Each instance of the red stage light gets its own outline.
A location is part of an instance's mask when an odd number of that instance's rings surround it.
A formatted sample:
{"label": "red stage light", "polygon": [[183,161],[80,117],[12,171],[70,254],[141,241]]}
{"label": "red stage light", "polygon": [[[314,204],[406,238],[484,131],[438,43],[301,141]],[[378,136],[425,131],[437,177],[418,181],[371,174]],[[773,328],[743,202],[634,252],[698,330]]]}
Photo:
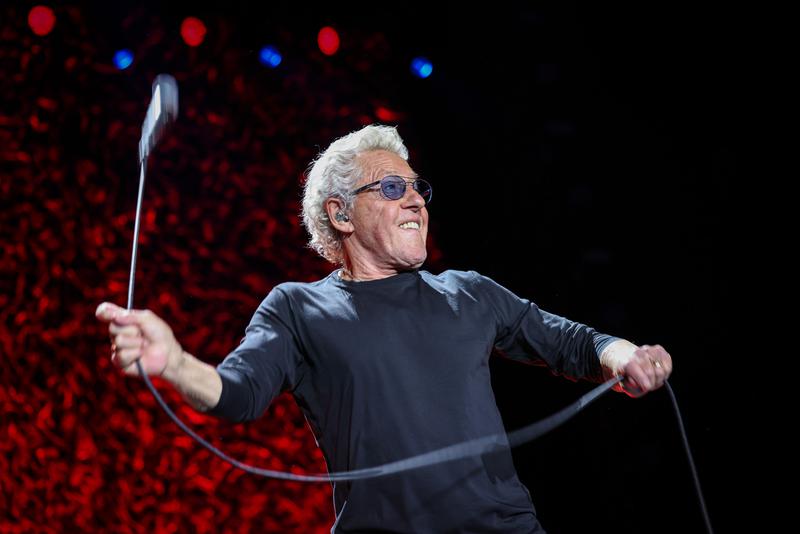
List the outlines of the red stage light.
{"label": "red stage light", "polygon": [[40,5],[32,8],[29,13],[28,18],[28,23],[32,30],[36,35],[43,36],[48,34],[54,27],[56,20],[53,10],[49,7]]}
{"label": "red stage light", "polygon": [[183,39],[186,44],[193,47],[199,46],[204,40],[206,33],[206,26],[201,20],[195,17],[187,17],[182,21],[180,33]]}
{"label": "red stage light", "polygon": [[318,38],[318,46],[323,53],[330,56],[334,54],[338,51],[340,43],[339,35],[333,27],[324,27],[319,31]]}

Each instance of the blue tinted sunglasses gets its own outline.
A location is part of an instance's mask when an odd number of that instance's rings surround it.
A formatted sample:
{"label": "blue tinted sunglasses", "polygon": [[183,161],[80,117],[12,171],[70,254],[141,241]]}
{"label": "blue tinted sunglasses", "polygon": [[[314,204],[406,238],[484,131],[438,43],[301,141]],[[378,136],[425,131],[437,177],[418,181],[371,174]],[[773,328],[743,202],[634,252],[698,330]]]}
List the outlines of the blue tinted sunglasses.
{"label": "blue tinted sunglasses", "polygon": [[354,195],[370,189],[377,185],[380,185],[380,192],[383,197],[389,200],[397,200],[403,198],[406,192],[407,184],[411,184],[415,191],[420,194],[426,205],[430,202],[432,195],[432,188],[429,182],[425,180],[417,178],[408,180],[399,176],[390,175],[385,177],[380,180],[365,185],[353,191]]}

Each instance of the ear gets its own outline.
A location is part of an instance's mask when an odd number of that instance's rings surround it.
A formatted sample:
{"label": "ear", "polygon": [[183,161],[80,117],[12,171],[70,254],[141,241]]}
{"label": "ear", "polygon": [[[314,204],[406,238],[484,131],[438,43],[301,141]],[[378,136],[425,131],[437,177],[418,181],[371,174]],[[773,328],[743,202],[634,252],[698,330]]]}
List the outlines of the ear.
{"label": "ear", "polygon": [[[325,209],[332,226],[341,233],[346,234],[353,233],[354,229],[353,223],[349,219],[345,210],[345,205],[343,201],[336,197],[329,197],[325,203]],[[339,218],[337,218],[337,214],[339,214]]]}

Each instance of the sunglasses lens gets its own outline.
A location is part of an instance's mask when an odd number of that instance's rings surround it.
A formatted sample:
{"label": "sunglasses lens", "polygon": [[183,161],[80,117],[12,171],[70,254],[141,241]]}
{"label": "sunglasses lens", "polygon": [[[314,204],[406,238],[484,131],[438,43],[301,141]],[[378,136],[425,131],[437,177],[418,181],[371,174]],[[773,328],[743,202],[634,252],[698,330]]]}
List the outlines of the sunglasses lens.
{"label": "sunglasses lens", "polygon": [[[381,191],[386,198],[393,200],[397,200],[403,197],[406,192],[407,183],[403,178],[396,176],[389,176],[381,180]],[[418,179],[413,182],[414,190],[417,191],[424,200],[426,204],[430,201],[432,194],[432,189],[430,184],[426,180]]]}
{"label": "sunglasses lens", "polygon": [[402,198],[405,195],[406,185],[402,178],[396,177],[386,177],[381,182],[381,189],[383,193],[388,199],[395,200]]}
{"label": "sunglasses lens", "polygon": [[432,196],[432,188],[430,184],[426,181],[421,179],[417,179],[414,183],[414,189],[421,195],[427,205],[428,201],[429,202]]}

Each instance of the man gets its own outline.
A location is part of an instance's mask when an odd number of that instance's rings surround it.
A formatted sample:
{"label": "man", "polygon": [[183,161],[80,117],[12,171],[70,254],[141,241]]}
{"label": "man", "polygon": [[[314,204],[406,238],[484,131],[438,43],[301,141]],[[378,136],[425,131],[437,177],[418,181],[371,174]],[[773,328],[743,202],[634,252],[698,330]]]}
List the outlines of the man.
{"label": "man", "polygon": [[[557,373],[598,382],[621,373],[627,377],[619,388],[636,397],[663,385],[673,368],[669,354],[659,346],[638,346],[546,312],[476,272],[449,271],[436,276],[419,269],[425,260],[431,185],[419,178],[407,163],[408,153],[394,127],[371,125],[337,140],[312,164],[304,191],[303,220],[311,236],[310,246],[340,268],[315,283],[282,283],[272,290],[255,313],[239,346],[215,369],[182,350],[168,325],[148,310],[128,312],[108,302],[98,306],[97,317],[109,323],[113,344],[112,361],[127,374],[138,374],[135,361],[141,359],[145,373],[163,376],[198,410],[237,421],[259,418],[279,391],[290,391],[308,420],[332,473],[380,465],[471,439],[504,431],[491,388],[488,361],[492,349],[512,359],[544,362]],[[501,454],[463,459],[379,478],[334,484],[335,532],[542,532],[528,491],[517,477],[509,451]]]}

